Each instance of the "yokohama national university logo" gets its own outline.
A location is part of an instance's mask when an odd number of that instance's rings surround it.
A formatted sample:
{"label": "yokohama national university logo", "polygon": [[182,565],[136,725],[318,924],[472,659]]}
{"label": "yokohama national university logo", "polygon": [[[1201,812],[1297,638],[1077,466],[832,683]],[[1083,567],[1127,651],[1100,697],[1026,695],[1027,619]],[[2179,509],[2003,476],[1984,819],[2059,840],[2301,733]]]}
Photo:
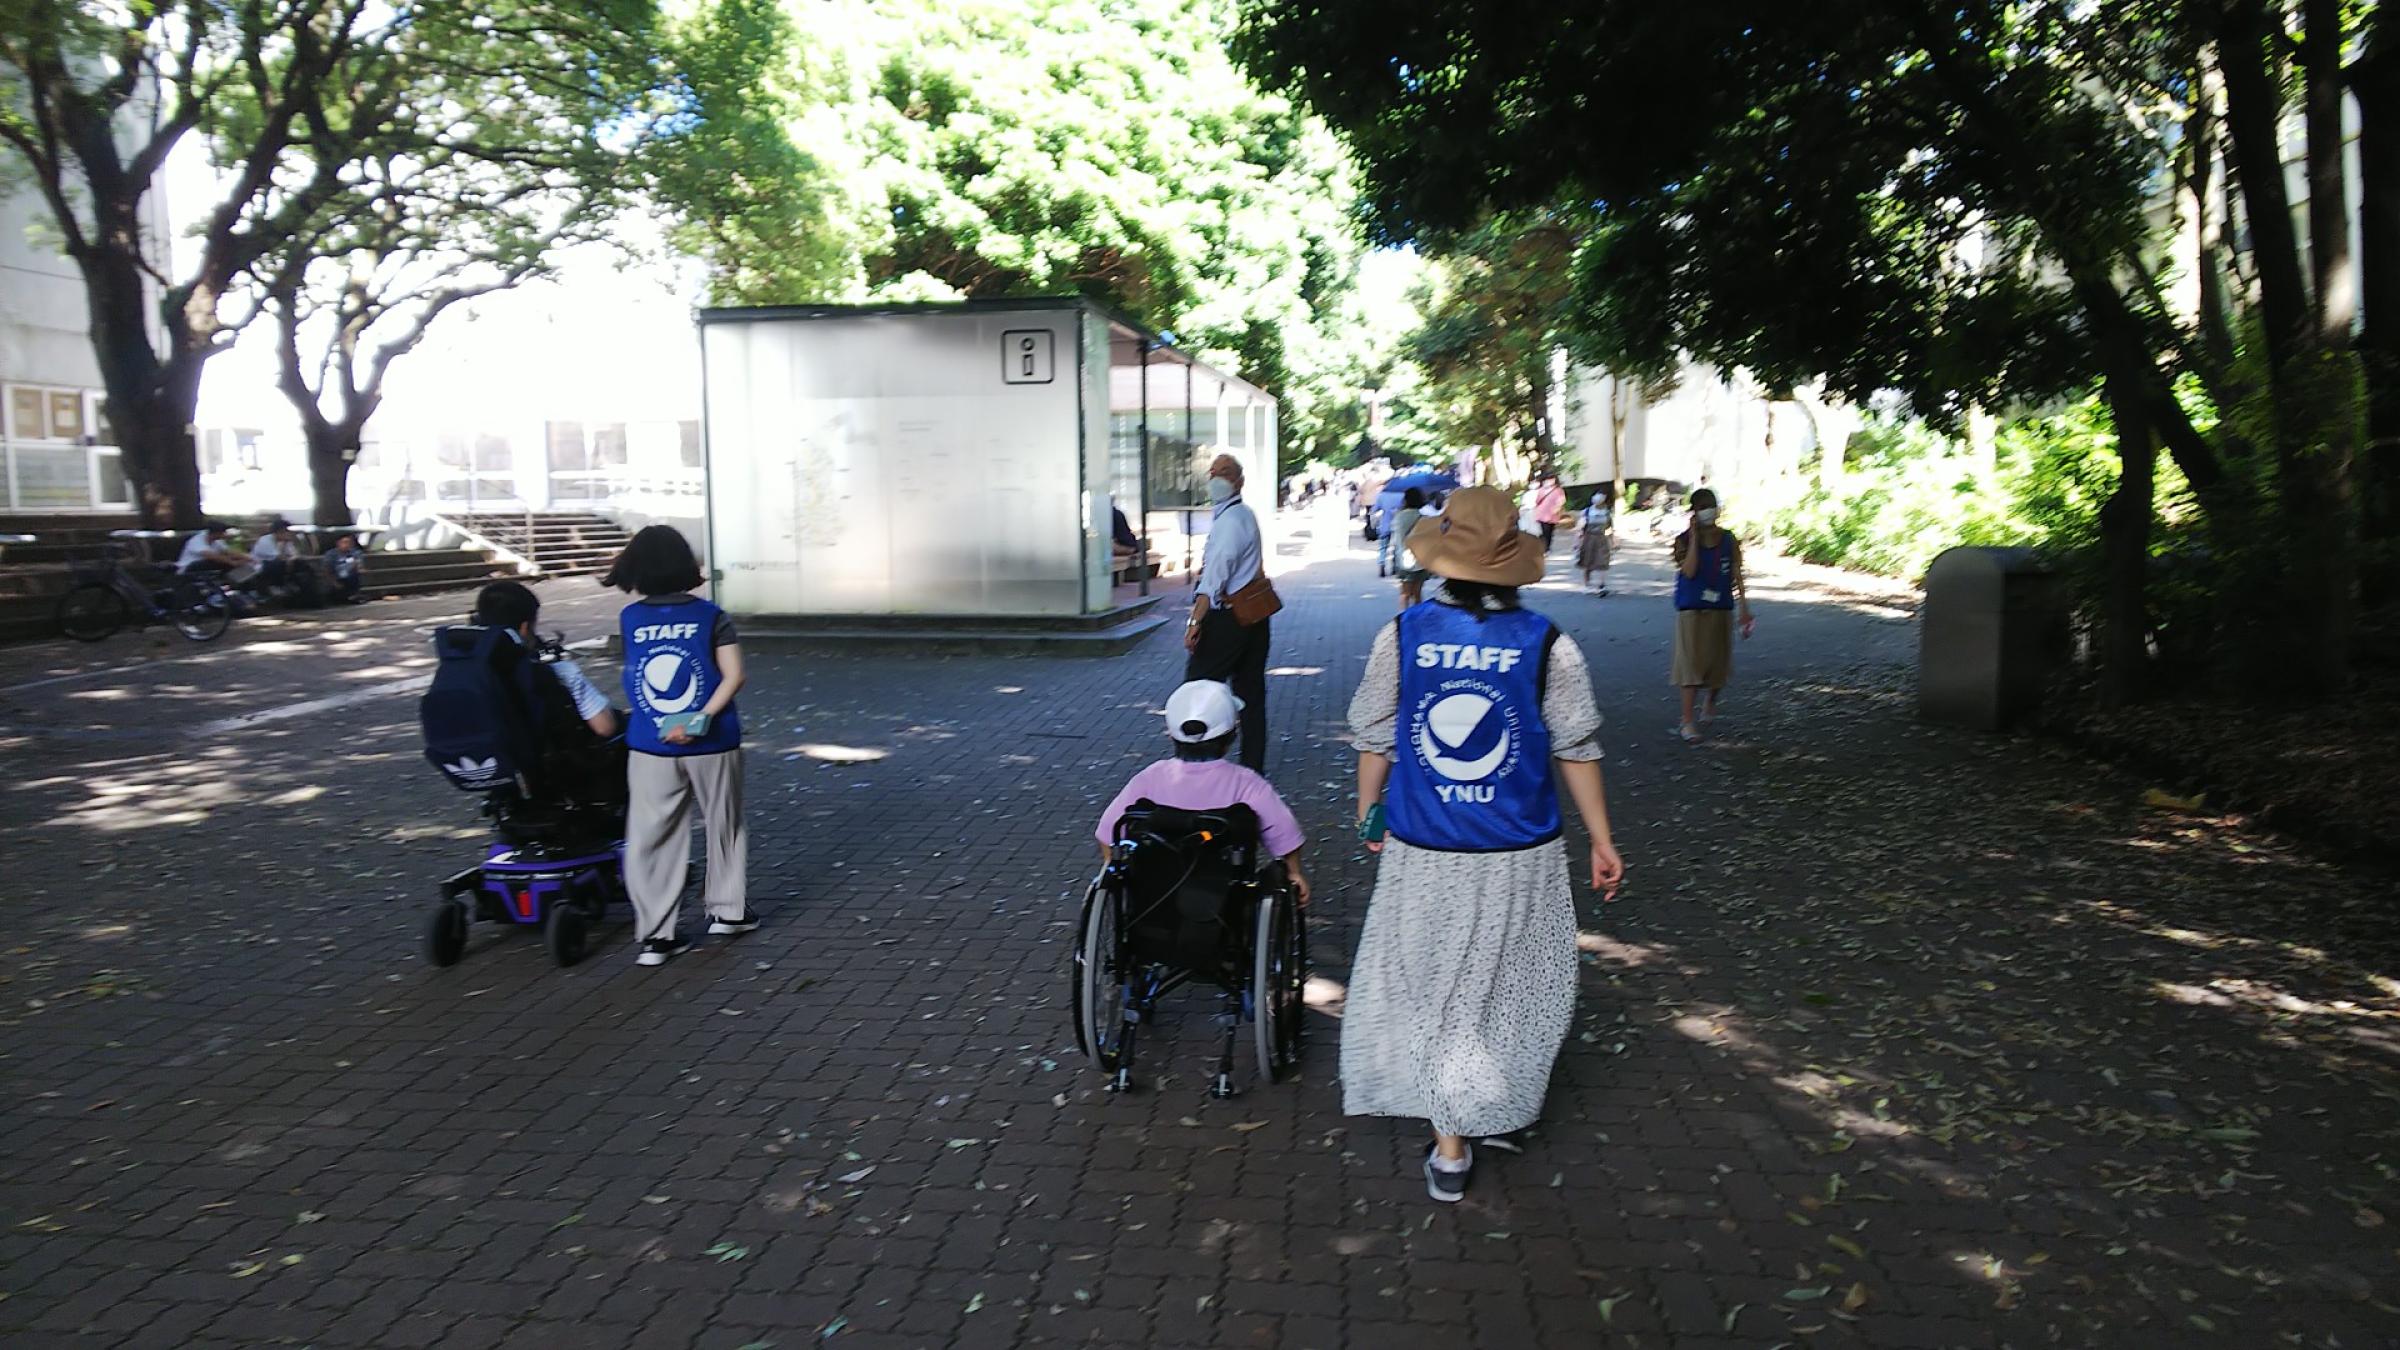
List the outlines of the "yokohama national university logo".
{"label": "yokohama national university logo", "polygon": [[1476,679],[1458,679],[1444,682],[1420,701],[1414,716],[1416,731],[1413,744],[1421,760],[1438,779],[1433,785],[1437,797],[1444,802],[1489,802],[1494,800],[1495,782],[1516,770],[1520,761],[1518,716],[1493,687]]}

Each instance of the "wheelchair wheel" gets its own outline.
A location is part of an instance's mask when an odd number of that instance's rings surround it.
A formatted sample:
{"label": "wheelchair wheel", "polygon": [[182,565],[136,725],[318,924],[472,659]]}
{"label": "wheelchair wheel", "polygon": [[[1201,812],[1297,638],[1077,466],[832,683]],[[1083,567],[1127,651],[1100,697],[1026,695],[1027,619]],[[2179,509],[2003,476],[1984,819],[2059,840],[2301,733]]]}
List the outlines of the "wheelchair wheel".
{"label": "wheelchair wheel", "polygon": [[437,967],[447,967],[455,964],[461,959],[466,944],[468,921],[464,907],[452,900],[443,899],[430,917],[426,934],[426,958]]}
{"label": "wheelchair wheel", "polygon": [[1119,1067],[1124,997],[1121,971],[1116,970],[1119,942],[1117,905],[1096,881],[1086,895],[1081,938],[1074,960],[1073,1010],[1079,1046],[1102,1072],[1115,1072]]}
{"label": "wheelchair wheel", "polygon": [[577,904],[561,901],[553,904],[545,920],[545,938],[548,949],[556,965],[562,968],[570,967],[580,962],[587,952],[587,923],[582,909]]}
{"label": "wheelchair wheel", "polygon": [[56,611],[57,624],[64,635],[79,642],[97,642],[111,636],[123,626],[127,619],[129,607],[123,597],[111,586],[97,581],[75,586],[60,598]]}
{"label": "wheelchair wheel", "polygon": [[1253,949],[1253,978],[1251,987],[1254,1039],[1260,1083],[1273,1083],[1289,1075],[1297,1066],[1302,1043],[1306,973],[1305,938],[1297,905],[1289,893],[1278,890],[1258,906]]}

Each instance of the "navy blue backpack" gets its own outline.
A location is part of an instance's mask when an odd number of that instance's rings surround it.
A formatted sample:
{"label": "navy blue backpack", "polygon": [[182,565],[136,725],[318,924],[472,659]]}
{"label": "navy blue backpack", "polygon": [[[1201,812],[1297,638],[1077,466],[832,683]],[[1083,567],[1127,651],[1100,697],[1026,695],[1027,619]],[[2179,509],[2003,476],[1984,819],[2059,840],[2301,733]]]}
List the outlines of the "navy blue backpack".
{"label": "navy blue backpack", "polygon": [[437,628],[433,641],[438,660],[431,685],[420,701],[420,719],[426,757],[459,789],[480,793],[511,785],[530,795],[542,762],[543,702],[538,684],[538,662],[505,628],[461,625]]}

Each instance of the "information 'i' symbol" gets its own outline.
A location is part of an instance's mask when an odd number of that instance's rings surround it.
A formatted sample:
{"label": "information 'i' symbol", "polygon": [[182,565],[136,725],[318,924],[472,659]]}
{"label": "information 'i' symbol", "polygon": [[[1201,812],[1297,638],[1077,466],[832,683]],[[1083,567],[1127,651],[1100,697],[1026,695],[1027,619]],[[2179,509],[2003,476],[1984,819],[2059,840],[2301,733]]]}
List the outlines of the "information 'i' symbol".
{"label": "information 'i' symbol", "polygon": [[1019,338],[1021,376],[1029,381],[1036,376],[1035,339],[1030,335]]}

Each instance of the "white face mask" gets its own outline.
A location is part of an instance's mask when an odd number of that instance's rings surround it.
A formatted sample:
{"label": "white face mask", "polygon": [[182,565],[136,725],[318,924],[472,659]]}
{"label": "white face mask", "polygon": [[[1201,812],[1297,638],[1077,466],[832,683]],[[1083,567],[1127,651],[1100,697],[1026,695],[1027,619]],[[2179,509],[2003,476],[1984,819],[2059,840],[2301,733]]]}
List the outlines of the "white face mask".
{"label": "white face mask", "polygon": [[1230,481],[1222,477],[1213,477],[1208,480],[1206,489],[1209,500],[1213,503],[1221,504],[1231,499],[1236,493],[1236,489]]}
{"label": "white face mask", "polygon": [[1701,508],[1695,512],[1695,518],[1698,524],[1705,527],[1714,525],[1718,516],[1717,508]]}

